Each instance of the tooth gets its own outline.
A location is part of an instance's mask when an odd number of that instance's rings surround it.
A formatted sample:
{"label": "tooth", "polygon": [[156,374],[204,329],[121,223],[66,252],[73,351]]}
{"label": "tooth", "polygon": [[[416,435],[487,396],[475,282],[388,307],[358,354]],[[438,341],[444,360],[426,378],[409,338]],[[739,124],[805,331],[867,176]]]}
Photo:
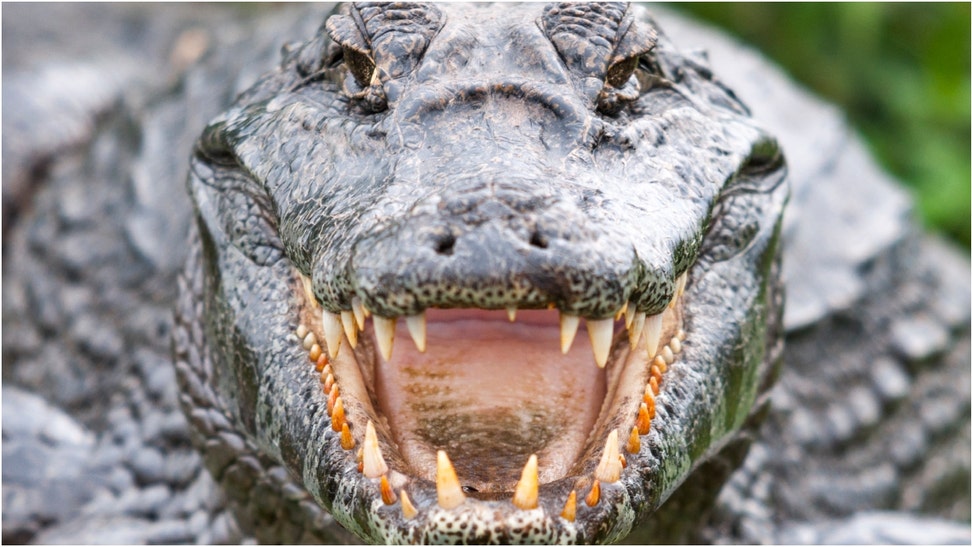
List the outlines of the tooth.
{"label": "tooth", "polygon": [[360,298],[354,296],[351,301],[352,311],[359,330],[363,330],[366,316],[365,315],[365,311],[361,302]]}
{"label": "tooth", "polygon": [[331,387],[328,397],[327,408],[329,415],[333,415],[334,409],[336,405],[337,400],[340,395],[340,391],[338,386],[335,382]]}
{"label": "tooth", "polygon": [[313,332],[308,332],[305,336],[302,341],[302,345],[305,350],[310,350],[313,345],[317,343],[316,337]]}
{"label": "tooth", "polygon": [[670,347],[667,345],[662,348],[661,354],[665,360],[666,364],[670,365],[674,360],[674,355]]}
{"label": "tooth", "polygon": [[376,432],[373,424],[370,419],[367,424],[363,448],[363,474],[369,478],[377,478],[387,473],[388,468],[382,456],[378,442]]}
{"label": "tooth", "polygon": [[391,360],[392,348],[396,324],[396,318],[388,318],[375,315],[373,320],[376,339],[381,353],[386,362]]}
{"label": "tooth", "polygon": [[625,328],[630,329],[633,322],[638,312],[634,306],[631,306],[630,302],[625,304]]}
{"label": "tooth", "polygon": [[613,319],[609,317],[604,319],[596,320],[587,319],[587,328],[591,342],[596,364],[600,368],[604,368],[606,364],[610,351],[613,334],[613,327],[614,323]]}
{"label": "tooth", "polygon": [[326,353],[321,352],[319,355],[315,364],[315,370],[320,373],[327,365],[329,360]]}
{"label": "tooth", "polygon": [[676,337],[673,337],[669,342],[669,346],[674,354],[680,353],[682,349],[682,345],[680,340]]}
{"label": "tooth", "polygon": [[350,432],[349,426],[346,421],[342,426],[340,440],[341,445],[344,450],[350,450],[354,448],[355,444],[354,440]]}
{"label": "tooth", "polygon": [[344,332],[352,348],[355,348],[357,344],[357,330],[354,315],[352,311],[346,310],[341,312],[340,316]]}
{"label": "tooth", "polygon": [[599,500],[600,492],[599,481],[595,479],[589,493],[585,498],[585,502],[588,506],[592,507],[598,504]]}
{"label": "tooth", "polygon": [[633,312],[631,315],[632,319],[631,324],[629,327],[629,344],[632,348],[637,347],[638,343],[640,340],[644,327],[646,314],[642,312]]}
{"label": "tooth", "polygon": [[580,323],[580,318],[579,316],[562,313],[560,314],[561,348],[563,354],[568,353],[574,339]]}
{"label": "tooth", "polygon": [[686,287],[687,281],[687,272],[683,272],[676,281],[677,291],[676,290],[677,297],[681,297],[684,293]]}
{"label": "tooth", "polygon": [[516,317],[517,309],[515,306],[509,306],[508,308],[507,306],[507,311],[509,322],[514,322]]}
{"label": "tooth", "polygon": [[305,338],[309,331],[308,330],[307,326],[303,324],[300,324],[297,329],[296,331],[296,335],[301,341]]}
{"label": "tooth", "polygon": [[324,391],[329,394],[334,384],[335,380],[332,373],[329,373],[326,377],[324,383]]}
{"label": "tooth", "polygon": [[563,510],[560,516],[566,520],[570,522],[574,521],[576,517],[576,490],[572,490],[569,495],[567,499]]}
{"label": "tooth", "polygon": [[321,347],[317,344],[313,344],[309,351],[308,357],[310,361],[316,363],[322,354]]}
{"label": "tooth", "polygon": [[337,397],[333,408],[333,412],[331,416],[332,424],[332,429],[336,432],[340,432],[345,422],[345,415],[342,398]]}
{"label": "tooth", "polygon": [[595,477],[597,480],[609,483],[617,482],[620,478],[622,468],[619,458],[618,435],[618,430],[614,428],[608,436],[601,459],[595,471]]}
{"label": "tooth", "polygon": [[668,366],[663,356],[661,355],[656,355],[652,362],[652,366],[656,367],[663,373],[667,371]]}
{"label": "tooth", "polygon": [[684,330],[680,328],[677,333],[676,336],[680,341],[684,341],[686,337],[686,334]]}
{"label": "tooth", "polygon": [[327,347],[329,357],[334,358],[337,354],[341,341],[343,328],[340,315],[323,310],[322,315],[322,320],[325,336],[325,340]]}
{"label": "tooth", "polygon": [[649,381],[649,386],[653,394],[654,395],[658,395],[658,394],[660,390],[657,378],[658,377],[651,377]]}
{"label": "tooth", "polygon": [[658,314],[646,317],[645,322],[645,330],[646,344],[649,359],[653,358],[656,354],[661,335],[663,323],[663,313]]}
{"label": "tooth", "polygon": [[628,302],[625,302],[625,303],[616,313],[614,317],[614,321],[618,321],[621,317],[621,316],[625,314],[626,310],[627,310]]}
{"label": "tooth", "polygon": [[406,324],[409,332],[417,348],[421,352],[425,352],[426,348],[426,319],[425,312],[421,312],[421,313],[411,316],[406,317]]}
{"label": "tooth", "polygon": [[403,516],[407,520],[414,518],[418,513],[417,509],[412,504],[406,493],[404,489],[402,489],[399,494]]}
{"label": "tooth", "polygon": [[396,496],[389,483],[386,475],[382,475],[380,481],[380,491],[382,500],[386,505],[390,505],[394,504],[397,500]]}
{"label": "tooth", "polygon": [[647,403],[642,402],[640,406],[636,423],[636,427],[640,435],[645,435],[650,431],[651,418],[649,412]]}
{"label": "tooth", "polygon": [[538,464],[537,456],[535,454],[530,456],[522,472],[520,480],[516,485],[512,503],[518,508],[524,510],[530,510],[538,508],[539,487]]}
{"label": "tooth", "polygon": [[443,509],[452,509],[458,506],[464,502],[465,498],[456,473],[445,451],[439,450],[437,453],[437,465],[436,484],[438,503]]}
{"label": "tooth", "polygon": [[648,415],[649,420],[654,419],[655,415],[655,396],[649,385],[649,387],[647,387],[644,395],[643,402],[646,404]]}
{"label": "tooth", "polygon": [[304,290],[305,298],[310,304],[313,308],[317,309],[315,308],[319,305],[313,291],[311,279],[301,273],[300,272],[299,276],[301,280],[303,289]]}
{"label": "tooth", "polygon": [[626,449],[629,453],[633,454],[637,454],[640,450],[641,442],[640,444],[639,429],[636,425],[632,429],[627,442]]}

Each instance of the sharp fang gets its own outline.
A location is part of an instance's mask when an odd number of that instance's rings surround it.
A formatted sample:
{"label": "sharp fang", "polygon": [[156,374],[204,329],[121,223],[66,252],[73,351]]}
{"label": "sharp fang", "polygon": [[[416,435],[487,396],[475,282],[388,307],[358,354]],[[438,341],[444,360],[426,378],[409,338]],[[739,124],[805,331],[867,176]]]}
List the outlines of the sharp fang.
{"label": "sharp fang", "polygon": [[560,313],[561,347],[562,353],[565,354],[569,351],[574,339],[580,323],[580,318],[579,316]]}
{"label": "sharp fang", "polygon": [[625,303],[618,311],[614,316],[614,320],[617,321],[624,315],[627,309],[628,303],[629,302],[625,302]]}
{"label": "sharp fang", "polygon": [[340,315],[326,311],[322,311],[322,320],[327,348],[329,357],[333,359],[337,355],[341,341],[343,328]]}
{"label": "sharp fang", "polygon": [[613,318],[608,318],[597,320],[587,319],[587,328],[591,342],[596,364],[600,368],[604,368],[606,364],[610,351],[613,334],[613,327],[614,323]]}
{"label": "sharp fang", "polygon": [[352,311],[346,310],[341,312],[341,320],[344,332],[352,348],[355,348],[357,344],[357,327],[354,316]]}
{"label": "sharp fang", "polygon": [[572,490],[569,495],[567,499],[563,510],[560,516],[566,520],[570,522],[574,521],[576,517],[576,490]]}
{"label": "sharp fang", "polygon": [[311,279],[301,273],[299,273],[306,300],[310,303],[312,309],[316,309],[318,303],[313,291]]}
{"label": "sharp fang", "polygon": [[342,428],[340,437],[340,441],[342,448],[346,450],[350,450],[354,448],[355,443],[350,431],[349,425],[346,422],[342,424]]}
{"label": "sharp fang", "polygon": [[363,474],[369,478],[377,478],[383,476],[388,472],[388,468],[382,456],[374,426],[370,419],[367,424],[363,448]]}
{"label": "sharp fang", "polygon": [[514,322],[516,317],[517,309],[515,306],[509,306],[511,307],[507,307],[507,310],[508,318],[510,322]]}
{"label": "sharp fang", "polygon": [[382,475],[380,481],[380,492],[382,500],[386,505],[390,505],[394,504],[397,500],[397,498],[389,483],[386,475]]}
{"label": "sharp fang", "polygon": [[399,494],[403,516],[407,521],[417,516],[418,512],[417,510],[411,502],[404,489],[401,489]]}
{"label": "sharp fang", "polygon": [[354,296],[351,301],[352,311],[359,330],[364,330],[365,317],[365,311],[361,302],[360,298]]}
{"label": "sharp fang", "polygon": [[380,351],[386,362],[391,360],[392,348],[396,324],[396,318],[388,318],[375,315],[373,319],[375,335]]}
{"label": "sharp fang", "polygon": [[426,349],[426,317],[424,312],[415,315],[406,317],[405,321],[409,332],[418,350],[424,353]]}
{"label": "sharp fang", "polygon": [[618,430],[614,428],[608,436],[601,459],[595,471],[595,477],[597,480],[609,483],[617,482],[620,478],[622,468],[619,457],[618,434]]}
{"label": "sharp fang", "polygon": [[632,348],[636,348],[643,332],[646,314],[642,312],[631,313],[632,320],[629,329],[629,343]]}
{"label": "sharp fang", "polygon": [[663,313],[658,314],[646,317],[644,330],[646,339],[646,346],[649,360],[655,356],[661,336],[663,324]]}
{"label": "sharp fang", "polygon": [[650,417],[648,406],[646,402],[641,402],[639,410],[636,425],[639,435],[645,435],[649,432],[651,423],[651,415]]}
{"label": "sharp fang", "polygon": [[595,479],[589,493],[585,498],[585,502],[588,506],[592,507],[598,504],[599,501],[600,491],[599,481]]}
{"label": "sharp fang", "polygon": [[465,500],[465,496],[462,491],[457,475],[445,451],[439,450],[437,453],[437,465],[436,484],[438,503],[443,509],[452,509],[462,504]]}
{"label": "sharp fang", "polygon": [[530,456],[522,472],[521,477],[516,486],[512,502],[517,508],[524,510],[530,510],[538,508],[539,488],[538,463],[536,454]]}
{"label": "sharp fang", "polygon": [[340,432],[346,421],[345,417],[345,413],[342,400],[340,396],[338,396],[335,401],[331,418],[333,431]]}

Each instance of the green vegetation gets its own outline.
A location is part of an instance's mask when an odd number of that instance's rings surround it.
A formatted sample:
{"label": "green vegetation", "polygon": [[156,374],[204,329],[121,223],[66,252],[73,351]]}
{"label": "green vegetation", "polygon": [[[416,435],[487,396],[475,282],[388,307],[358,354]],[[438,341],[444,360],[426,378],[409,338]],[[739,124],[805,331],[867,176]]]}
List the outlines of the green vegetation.
{"label": "green vegetation", "polygon": [[675,9],[729,30],[782,65],[793,77],[822,96],[842,106],[885,167],[914,190],[924,222],[968,248],[970,241],[970,150],[972,146],[970,120],[970,3],[850,3],[776,4],[759,3],[717,4],[673,4]]}

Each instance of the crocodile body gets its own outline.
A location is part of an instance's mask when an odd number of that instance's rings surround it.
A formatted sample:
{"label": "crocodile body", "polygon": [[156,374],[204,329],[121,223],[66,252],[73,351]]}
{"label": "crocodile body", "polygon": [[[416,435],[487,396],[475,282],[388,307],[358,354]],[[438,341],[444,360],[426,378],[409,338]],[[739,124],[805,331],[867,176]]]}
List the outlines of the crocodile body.
{"label": "crocodile body", "polygon": [[[269,450],[240,411],[211,404],[220,399],[205,339],[214,335],[204,326],[206,281],[197,274],[206,255],[193,245],[177,305],[178,327],[170,316],[193,206],[181,192],[189,149],[207,124],[262,73],[278,65],[281,44],[315,35],[325,12],[301,9],[208,31],[203,62],[187,67],[168,56],[172,79],[146,77],[136,68],[103,97],[81,106],[78,135],[18,151],[5,122],[3,161],[24,179],[13,184],[4,171],[4,494],[5,541],[238,541],[246,537],[286,542],[355,540],[318,503],[335,501],[294,483],[296,464],[281,449]],[[792,86],[752,52],[662,12],[658,26],[680,47],[705,46],[710,56],[685,56],[700,73],[711,70],[751,109],[753,118],[781,142],[790,172],[791,201],[782,226],[783,276],[787,285],[785,367],[777,374],[766,368],[754,409],[694,470],[629,537],[635,541],[969,541],[969,293],[967,260],[913,226],[908,198],[873,165],[838,113]],[[166,51],[188,40],[175,10],[157,19],[177,21],[158,33]],[[376,299],[367,304],[378,313],[414,313],[405,303]],[[567,299],[586,317],[605,313],[596,302]],[[180,381],[167,364],[173,333]],[[603,537],[593,533],[580,539],[619,539],[632,523]],[[380,541],[379,531],[358,529],[357,534]],[[341,522],[363,522],[346,510]],[[771,335],[766,362],[775,362]],[[286,54],[300,62],[299,47]]]}

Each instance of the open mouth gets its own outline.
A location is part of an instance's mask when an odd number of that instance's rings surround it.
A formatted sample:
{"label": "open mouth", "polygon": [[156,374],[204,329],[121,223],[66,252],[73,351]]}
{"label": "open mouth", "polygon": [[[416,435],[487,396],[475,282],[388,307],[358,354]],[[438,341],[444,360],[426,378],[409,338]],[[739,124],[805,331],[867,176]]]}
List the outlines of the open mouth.
{"label": "open mouth", "polygon": [[337,314],[326,311],[313,296],[308,279],[300,274],[297,292],[303,300],[296,336],[319,375],[333,432],[325,441],[337,443],[357,462],[357,471],[374,484],[374,497],[406,519],[482,501],[501,513],[544,508],[546,514],[572,523],[583,510],[597,506],[602,488],[621,479],[628,454],[638,454],[654,417],[655,400],[664,384],[665,373],[680,353],[686,336],[682,328],[682,300],[687,274],[678,277],[674,297],[662,313],[648,316],[624,305],[613,317],[594,319],[563,314],[552,306],[542,310],[431,309],[411,317],[389,318],[373,315],[354,298],[352,309]]}

